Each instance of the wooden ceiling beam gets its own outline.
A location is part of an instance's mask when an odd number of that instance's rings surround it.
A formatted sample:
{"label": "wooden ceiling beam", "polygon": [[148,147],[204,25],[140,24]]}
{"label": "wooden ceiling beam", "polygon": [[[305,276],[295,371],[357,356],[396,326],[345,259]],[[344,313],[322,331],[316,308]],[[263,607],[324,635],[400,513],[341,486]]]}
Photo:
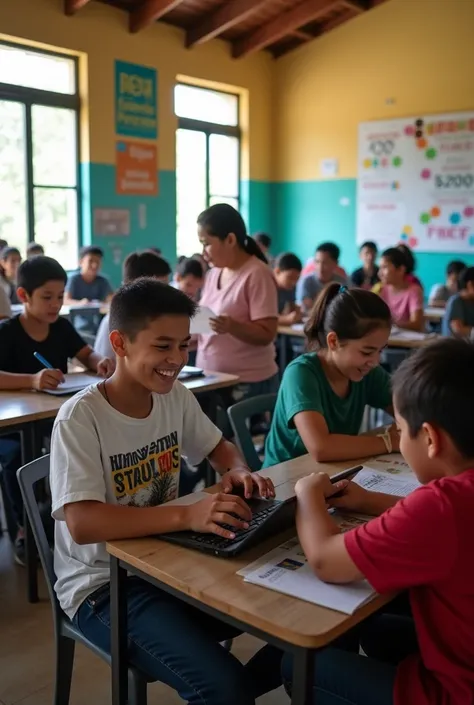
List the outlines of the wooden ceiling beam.
{"label": "wooden ceiling beam", "polygon": [[90,1],[88,0],[64,0],[64,11],[66,15],[71,16],[73,15],[83,7]]}
{"label": "wooden ceiling beam", "polygon": [[304,2],[293,8],[281,14],[260,28],[239,40],[234,42],[232,54],[234,58],[242,57],[262,49],[276,42],[302,26],[322,17],[330,11],[336,9],[339,4],[339,0],[305,0]]}
{"label": "wooden ceiling beam", "polygon": [[339,5],[342,8],[344,8],[349,11],[352,11],[353,15],[357,15],[362,14],[367,11],[368,7],[366,3],[362,2],[359,0],[340,0]]}
{"label": "wooden ceiling beam", "polygon": [[182,0],[149,0],[139,8],[130,14],[129,25],[129,29],[131,33],[136,33],[144,29],[174,9],[184,1]]}
{"label": "wooden ceiling beam", "polygon": [[354,19],[357,15],[352,11],[349,10],[344,13],[337,16],[329,20],[321,25],[321,33],[326,33],[344,24],[350,20]]}
{"label": "wooden ceiling beam", "polygon": [[267,0],[227,0],[227,2],[216,10],[209,13],[194,27],[187,31],[185,43],[188,48],[205,42],[220,35],[237,24],[244,21],[260,10],[267,2]]}
{"label": "wooden ceiling beam", "polygon": [[291,36],[305,42],[311,41],[316,38],[316,35],[310,33],[302,30],[295,30],[291,32]]}

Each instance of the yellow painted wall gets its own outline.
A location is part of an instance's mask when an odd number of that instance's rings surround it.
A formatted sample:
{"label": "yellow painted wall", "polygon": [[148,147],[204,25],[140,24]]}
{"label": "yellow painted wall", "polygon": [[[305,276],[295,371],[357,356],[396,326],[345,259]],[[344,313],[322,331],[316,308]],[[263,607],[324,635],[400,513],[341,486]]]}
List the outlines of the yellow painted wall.
{"label": "yellow painted wall", "polygon": [[269,180],[272,173],[272,119],[273,61],[268,54],[260,53],[240,61],[231,60],[229,46],[217,40],[191,50],[184,49],[183,31],[158,23],[135,35],[128,33],[128,14],[92,1],[74,17],[66,17],[63,12],[63,0],[0,0],[0,33],[86,54],[88,66],[88,91],[90,122],[90,160],[96,163],[114,164],[114,59],[120,59],[134,63],[156,67],[159,72],[159,133],[160,169],[175,169],[175,139],[176,121],[173,111],[173,86],[178,74],[233,85],[248,91],[249,113],[248,137],[249,169],[242,177],[257,180]]}
{"label": "yellow painted wall", "polygon": [[[339,158],[341,178],[355,178],[357,169],[357,131],[359,123],[365,121],[469,109],[474,108],[474,60],[472,52],[474,21],[474,0],[388,0],[388,2],[281,59],[276,64],[275,114],[276,119],[276,179],[280,181],[320,179],[319,163],[322,158]],[[394,99],[394,105],[386,105],[386,99]]]}

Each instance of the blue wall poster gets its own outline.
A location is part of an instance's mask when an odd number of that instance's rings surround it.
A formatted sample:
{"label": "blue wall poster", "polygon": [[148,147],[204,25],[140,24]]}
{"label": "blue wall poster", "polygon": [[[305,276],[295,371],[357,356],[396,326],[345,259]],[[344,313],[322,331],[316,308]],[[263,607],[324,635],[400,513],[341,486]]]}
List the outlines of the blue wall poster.
{"label": "blue wall poster", "polygon": [[116,131],[117,135],[148,139],[156,139],[158,135],[157,88],[157,71],[153,68],[115,60],[115,111]]}

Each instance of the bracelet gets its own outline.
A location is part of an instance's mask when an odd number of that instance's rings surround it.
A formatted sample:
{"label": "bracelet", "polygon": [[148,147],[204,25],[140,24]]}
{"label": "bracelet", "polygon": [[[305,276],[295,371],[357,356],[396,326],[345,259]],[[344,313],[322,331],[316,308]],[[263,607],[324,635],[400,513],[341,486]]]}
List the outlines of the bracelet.
{"label": "bracelet", "polygon": [[389,431],[389,427],[385,428],[384,432],[380,434],[377,434],[377,437],[381,438],[383,440],[388,454],[391,454],[393,450],[392,441]]}

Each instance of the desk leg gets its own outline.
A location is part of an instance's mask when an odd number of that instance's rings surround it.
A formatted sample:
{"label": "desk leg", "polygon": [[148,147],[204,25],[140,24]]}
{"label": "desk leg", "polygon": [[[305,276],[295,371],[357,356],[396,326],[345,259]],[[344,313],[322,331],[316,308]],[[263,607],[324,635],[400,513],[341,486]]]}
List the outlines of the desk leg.
{"label": "desk leg", "polygon": [[288,363],[287,358],[287,336],[279,334],[279,358],[280,376],[282,377]]}
{"label": "desk leg", "polygon": [[[25,546],[26,561],[27,581],[27,598],[29,603],[35,603],[39,602],[38,587],[37,562],[37,551],[34,537],[28,517],[24,508],[24,524]],[[39,457],[40,450],[38,450],[38,432],[35,424],[29,423],[24,429],[21,435],[22,441],[22,460],[23,464],[29,463],[37,457]]]}
{"label": "desk leg", "polygon": [[313,685],[314,667],[314,652],[306,649],[299,649],[296,653],[294,659],[293,676],[292,699],[291,701],[292,705],[312,705],[314,701]]}
{"label": "desk leg", "polygon": [[128,701],[128,656],[127,595],[127,571],[121,567],[118,559],[110,555],[110,571],[111,576],[110,587],[111,646],[112,669],[112,705],[126,705]]}

